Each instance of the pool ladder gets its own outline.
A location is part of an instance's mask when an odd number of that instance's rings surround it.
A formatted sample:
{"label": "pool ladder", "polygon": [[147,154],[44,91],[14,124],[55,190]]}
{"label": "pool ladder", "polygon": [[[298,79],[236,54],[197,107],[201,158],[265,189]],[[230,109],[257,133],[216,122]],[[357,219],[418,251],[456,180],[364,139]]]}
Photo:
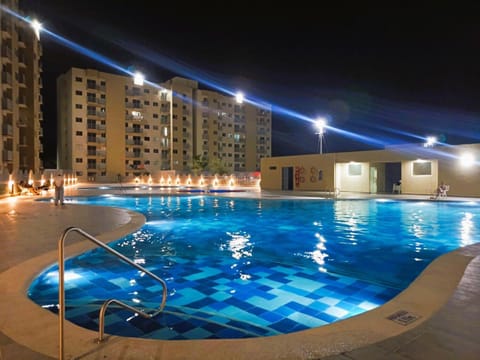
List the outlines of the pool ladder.
{"label": "pool ladder", "polygon": [[100,343],[104,340],[104,320],[106,311],[109,305],[113,303],[142,316],[146,318],[151,318],[156,316],[163,311],[166,302],[167,288],[165,281],[112,248],[106,245],[88,233],[81,229],[76,227],[68,227],[63,233],[59,240],[58,245],[59,282],[59,359],[64,360],[64,332],[65,310],[65,271],[64,244],[67,237],[71,232],[76,232],[97,245],[102,248],[161,283],[163,289],[162,294],[162,301],[158,309],[152,313],[148,313],[115,299],[109,299],[104,302],[100,310],[99,317],[99,337],[96,341]]}

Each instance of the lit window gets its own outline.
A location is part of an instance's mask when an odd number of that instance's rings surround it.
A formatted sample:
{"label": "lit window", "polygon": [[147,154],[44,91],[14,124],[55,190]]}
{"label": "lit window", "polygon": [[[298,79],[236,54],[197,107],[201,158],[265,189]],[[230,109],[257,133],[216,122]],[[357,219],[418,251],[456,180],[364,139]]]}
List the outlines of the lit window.
{"label": "lit window", "polygon": [[412,172],[413,176],[421,176],[432,175],[432,169],[431,162],[429,161],[414,161],[412,167]]}
{"label": "lit window", "polygon": [[348,175],[351,176],[361,176],[362,174],[362,168],[361,164],[358,164],[354,163],[352,164],[348,164]]}

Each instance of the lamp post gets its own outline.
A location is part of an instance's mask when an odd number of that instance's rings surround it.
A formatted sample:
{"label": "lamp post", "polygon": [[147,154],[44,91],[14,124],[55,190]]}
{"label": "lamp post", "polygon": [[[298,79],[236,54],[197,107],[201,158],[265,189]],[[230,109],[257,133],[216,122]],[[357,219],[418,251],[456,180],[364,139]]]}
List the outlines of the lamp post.
{"label": "lamp post", "polygon": [[437,141],[437,138],[434,136],[429,136],[426,138],[426,142],[424,143],[424,147],[433,147]]}
{"label": "lamp post", "polygon": [[235,96],[236,102],[236,103],[241,104],[244,102],[244,94],[241,92],[237,92]]}
{"label": "lamp post", "polygon": [[318,135],[319,139],[319,153],[322,154],[323,154],[323,138],[325,131],[326,124],[326,120],[324,118],[320,118],[316,120],[315,125],[317,130],[316,135]]}

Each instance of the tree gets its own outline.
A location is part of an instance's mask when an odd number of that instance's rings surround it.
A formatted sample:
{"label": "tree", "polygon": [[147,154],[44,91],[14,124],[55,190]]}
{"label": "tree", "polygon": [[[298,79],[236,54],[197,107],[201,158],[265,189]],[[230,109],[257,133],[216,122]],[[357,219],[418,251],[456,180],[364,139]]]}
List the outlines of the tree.
{"label": "tree", "polygon": [[209,169],[212,174],[220,174],[218,175],[228,174],[228,170],[224,165],[221,160],[221,159],[218,158],[214,158],[209,162],[208,167]]}
{"label": "tree", "polygon": [[194,175],[197,175],[202,172],[206,170],[208,166],[208,160],[205,156],[197,155],[193,157],[191,169]]}

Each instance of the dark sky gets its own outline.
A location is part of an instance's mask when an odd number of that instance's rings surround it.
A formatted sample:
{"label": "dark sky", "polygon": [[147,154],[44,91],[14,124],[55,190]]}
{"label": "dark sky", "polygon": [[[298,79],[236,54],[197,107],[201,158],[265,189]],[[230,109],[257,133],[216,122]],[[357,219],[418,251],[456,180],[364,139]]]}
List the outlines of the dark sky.
{"label": "dark sky", "polygon": [[[366,2],[289,2],[285,5],[262,1],[251,2],[129,1],[75,1],[19,0],[24,13],[37,16],[46,28],[106,57],[125,68],[132,65],[154,82],[162,82],[176,75],[182,76],[208,80],[232,90],[242,89],[248,97],[253,97],[312,118],[326,114],[330,126],[350,132],[344,134],[329,128],[324,139],[324,151],[332,152],[368,149],[385,144],[423,141],[415,136],[437,135],[451,144],[479,142],[480,126],[479,76],[480,72],[480,23],[477,18],[478,9],[465,7],[452,8],[433,2],[419,2],[414,5],[380,7]],[[103,71],[118,72],[107,65],[71,50],[47,35],[42,35],[44,79],[44,102],[46,143],[47,154],[54,153],[55,131],[55,78],[73,66],[96,68]],[[313,153],[318,151],[317,138],[312,124],[278,112],[273,113],[273,155]],[[363,138],[355,138],[348,134],[361,134]]]}

